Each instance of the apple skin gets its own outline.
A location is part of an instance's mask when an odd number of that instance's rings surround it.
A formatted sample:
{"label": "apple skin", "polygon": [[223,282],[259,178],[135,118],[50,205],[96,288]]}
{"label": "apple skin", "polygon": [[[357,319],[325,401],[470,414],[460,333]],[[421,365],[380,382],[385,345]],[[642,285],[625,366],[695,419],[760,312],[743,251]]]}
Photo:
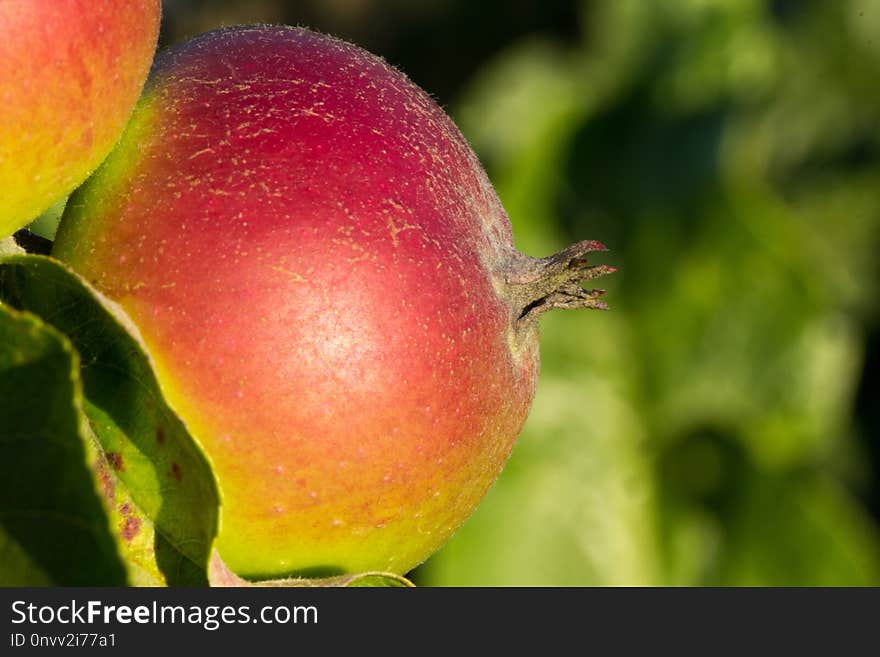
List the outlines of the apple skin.
{"label": "apple skin", "polygon": [[0,239],[10,234],[65,197],[101,163],[120,136],[147,77],[158,38],[161,0],[5,0],[0,3],[0,182]]}
{"label": "apple skin", "polygon": [[528,413],[538,374],[537,324],[516,322],[522,309],[511,303],[504,279],[510,263],[523,261],[513,247],[510,223],[477,158],[453,123],[430,97],[384,61],[352,45],[301,28],[256,26],[212,31],[160,55],[119,147],[69,202],[52,251],[129,312],[152,353],[162,388],[212,462],[222,496],[218,551],[232,571],[251,578],[376,570],[405,573],[437,550],[468,517],[500,473]]}

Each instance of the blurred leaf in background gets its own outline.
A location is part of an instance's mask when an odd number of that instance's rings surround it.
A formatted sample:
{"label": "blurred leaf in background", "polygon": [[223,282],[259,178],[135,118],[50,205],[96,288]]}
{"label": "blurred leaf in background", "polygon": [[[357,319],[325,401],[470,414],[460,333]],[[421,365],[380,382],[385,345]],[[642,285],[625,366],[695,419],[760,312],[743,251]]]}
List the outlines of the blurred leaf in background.
{"label": "blurred leaf in background", "polygon": [[880,0],[486,0],[379,0],[289,1],[166,0],[165,43],[226,23],[260,21],[299,23],[345,37],[387,57],[448,107],[486,165],[513,222],[518,247],[531,255],[546,255],[577,239],[600,239],[613,249],[606,259],[621,269],[608,283],[609,313],[559,313],[543,319],[543,369],[532,413],[503,476],[473,517],[441,552],[413,574],[421,585],[880,585],[880,307],[878,303],[880,218]]}

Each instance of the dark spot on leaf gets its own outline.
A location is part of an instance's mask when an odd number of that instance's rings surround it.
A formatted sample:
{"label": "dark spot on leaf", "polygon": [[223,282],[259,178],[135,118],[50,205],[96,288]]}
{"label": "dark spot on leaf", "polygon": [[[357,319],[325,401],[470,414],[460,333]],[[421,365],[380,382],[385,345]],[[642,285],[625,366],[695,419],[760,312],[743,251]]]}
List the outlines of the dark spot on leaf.
{"label": "dark spot on leaf", "polygon": [[123,458],[121,454],[116,452],[107,452],[107,459],[111,466],[117,471],[124,471],[124,465]]}
{"label": "dark spot on leaf", "polygon": [[164,444],[165,440],[165,436],[164,432],[162,428],[158,428],[156,431],[156,439],[157,443],[162,444]]}
{"label": "dark spot on leaf", "polygon": [[98,461],[96,470],[100,481],[101,491],[105,498],[107,500],[112,503],[114,501],[115,493],[115,486],[112,477],[103,462]]}
{"label": "dark spot on leaf", "polygon": [[137,534],[141,525],[141,520],[135,517],[130,516],[126,517],[121,529],[121,533],[124,540],[130,542]]}
{"label": "dark spot on leaf", "polygon": [[176,481],[180,482],[182,478],[182,474],[180,465],[174,461],[171,466],[171,473]]}
{"label": "dark spot on leaf", "polygon": [[128,516],[131,512],[131,504],[127,502],[119,506],[119,512],[124,516]]}

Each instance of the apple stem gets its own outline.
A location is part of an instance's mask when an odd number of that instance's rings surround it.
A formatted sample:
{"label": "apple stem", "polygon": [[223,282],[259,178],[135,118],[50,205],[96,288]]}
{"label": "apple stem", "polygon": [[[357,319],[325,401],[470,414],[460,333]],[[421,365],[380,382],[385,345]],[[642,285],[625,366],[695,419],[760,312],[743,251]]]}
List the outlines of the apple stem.
{"label": "apple stem", "polygon": [[590,265],[586,257],[587,253],[607,251],[606,247],[600,242],[588,240],[576,243],[548,257],[536,258],[520,255],[506,271],[503,277],[505,287],[515,313],[515,320],[520,326],[531,325],[544,313],[553,309],[585,308],[607,310],[609,306],[599,298],[605,293],[605,289],[583,289],[582,283],[615,272],[616,268],[606,265]]}

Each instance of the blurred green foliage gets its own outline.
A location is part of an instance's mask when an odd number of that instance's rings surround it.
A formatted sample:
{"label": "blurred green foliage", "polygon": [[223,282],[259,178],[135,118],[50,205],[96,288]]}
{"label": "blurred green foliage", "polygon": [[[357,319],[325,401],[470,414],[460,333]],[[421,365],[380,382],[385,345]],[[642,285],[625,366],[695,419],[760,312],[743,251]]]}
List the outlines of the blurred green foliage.
{"label": "blurred green foliage", "polygon": [[627,0],[484,2],[370,0],[236,3],[205,0],[167,0],[165,42],[226,22],[265,20],[305,24],[355,40],[400,66],[448,107],[482,158],[510,215],[521,251],[544,256],[577,239],[600,239],[613,249],[605,260],[621,269],[607,284],[610,313],[559,313],[543,319],[543,369],[532,413],[505,472],[475,515],[443,550],[413,575],[423,585],[880,585],[880,417],[875,409],[880,383],[880,269],[880,0]]}
{"label": "blurred green foliage", "polygon": [[533,412],[505,474],[473,519],[419,575],[421,584],[553,584],[794,585],[880,584],[880,534],[865,504],[872,485],[871,446],[876,450],[876,426],[859,428],[853,421],[868,329],[877,320],[880,187],[880,2],[675,1],[610,0],[583,4],[581,44],[563,46],[551,39],[523,39],[505,50],[476,75],[456,106],[458,121],[483,157],[512,220],[522,251],[546,254],[578,237],[606,241],[622,271],[608,285],[612,312],[551,316],[544,319],[543,371]]}

